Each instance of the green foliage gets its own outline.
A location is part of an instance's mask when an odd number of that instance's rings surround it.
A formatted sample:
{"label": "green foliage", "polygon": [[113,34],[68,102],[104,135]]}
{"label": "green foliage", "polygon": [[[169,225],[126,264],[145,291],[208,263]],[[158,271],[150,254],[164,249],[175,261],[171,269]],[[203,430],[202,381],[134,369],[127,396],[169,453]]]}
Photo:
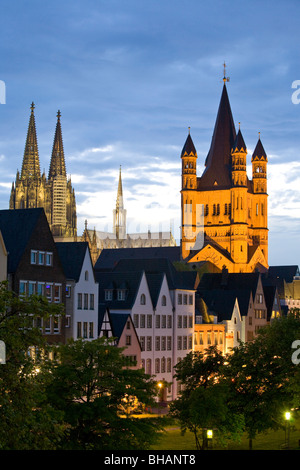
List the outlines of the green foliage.
{"label": "green foliage", "polygon": [[33,321],[37,317],[44,318],[53,313],[57,314],[61,311],[59,306],[51,306],[45,299],[38,297],[33,297],[21,299],[13,293],[7,290],[7,283],[0,283],[0,338],[6,345],[6,363],[0,365],[0,449],[8,450],[53,449],[60,438],[62,431],[61,425],[57,424],[58,414],[47,403],[45,399],[45,391],[37,372],[43,358],[38,354],[34,361],[28,353],[28,348],[33,347],[38,351],[45,350],[45,342],[39,329],[34,327]]}
{"label": "green foliage", "polygon": [[236,413],[229,414],[229,409],[227,405],[228,395],[228,385],[220,379],[220,372],[224,362],[224,357],[220,354],[216,348],[212,347],[207,350],[205,355],[201,353],[190,353],[176,365],[176,377],[184,386],[181,396],[171,404],[171,412],[175,418],[179,419],[182,431],[190,430],[194,435],[197,450],[207,448],[208,443],[206,430],[209,429],[214,430],[214,433],[219,442],[224,442],[228,439],[233,439],[240,436],[243,429],[243,421],[242,416]]}
{"label": "green foliage", "polygon": [[149,447],[158,429],[157,423],[153,420],[138,420],[129,416],[124,417],[123,411],[126,404],[131,402],[133,397],[144,405],[151,405],[155,391],[155,384],[150,377],[146,376],[141,369],[133,369],[128,367],[128,363],[120,348],[111,345],[105,337],[89,342],[81,340],[72,341],[58,348],[58,360],[51,363],[47,391],[49,403],[56,409],[64,413],[64,421],[67,425],[68,430],[61,448],[74,449],[139,449]]}
{"label": "green foliage", "polygon": [[[300,338],[300,320],[297,312],[292,312],[288,316],[273,320],[268,327],[261,330],[254,341],[243,344],[233,350],[233,354],[228,357],[228,363],[224,372],[231,390],[231,408],[243,412],[245,419],[245,424],[250,442],[260,433],[270,429],[276,429],[282,425],[282,417],[285,410],[289,410],[295,405],[299,408],[299,386],[295,388],[299,378],[299,367],[292,360],[292,347],[293,341]],[[295,393],[298,389],[298,401]]]}

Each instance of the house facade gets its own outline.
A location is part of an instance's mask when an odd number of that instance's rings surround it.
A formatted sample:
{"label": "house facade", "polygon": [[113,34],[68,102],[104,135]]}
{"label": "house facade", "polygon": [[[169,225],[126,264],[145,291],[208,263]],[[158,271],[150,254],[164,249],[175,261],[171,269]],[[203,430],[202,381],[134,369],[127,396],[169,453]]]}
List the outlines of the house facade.
{"label": "house facade", "polygon": [[141,346],[141,364],[147,374],[154,375],[156,380],[163,384],[161,398],[168,401],[174,399],[180,390],[180,385],[174,379],[174,366],[193,349],[193,343],[195,308],[195,291],[196,273],[178,273],[169,261],[160,259],[134,260],[124,259],[117,264],[114,269],[109,272],[96,271],[96,278],[99,284],[99,300],[101,304],[105,304],[111,314],[123,313],[130,314]]}
{"label": "house facade", "polygon": [[98,285],[95,280],[92,260],[90,254],[88,243],[84,242],[61,242],[56,244],[59,255],[66,277],[66,316],[67,320],[66,339],[72,338],[75,339],[82,338],[88,340],[92,340],[97,338],[98,330]]}
{"label": "house facade", "polygon": [[[8,255],[7,260],[7,276],[9,288],[17,294],[21,296],[36,294],[46,297],[50,303],[65,304],[66,279],[49,225],[43,208],[35,208],[34,209],[0,210],[0,228]],[[38,324],[49,343],[65,342],[66,327],[64,315],[56,317],[50,317],[46,320],[37,320]]]}
{"label": "house facade", "polygon": [[119,314],[118,313],[114,314],[110,313],[106,306],[104,304],[99,306],[99,319],[98,334],[99,338],[104,337],[114,339],[114,345],[123,349],[123,353],[129,360],[130,368],[138,369],[142,367],[141,352],[141,347],[137,333],[133,323],[131,315],[129,313]]}

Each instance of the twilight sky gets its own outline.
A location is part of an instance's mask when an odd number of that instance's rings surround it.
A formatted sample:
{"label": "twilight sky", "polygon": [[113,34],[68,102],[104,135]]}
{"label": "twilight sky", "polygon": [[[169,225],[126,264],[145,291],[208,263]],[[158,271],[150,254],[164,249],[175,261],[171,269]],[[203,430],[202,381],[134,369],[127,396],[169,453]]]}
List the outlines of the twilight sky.
{"label": "twilight sky", "polygon": [[227,88],[236,126],[241,122],[241,128],[248,150],[249,175],[251,179],[251,156],[260,134],[268,159],[269,229],[269,265],[300,264],[300,107],[299,0],[206,1],[200,0],[53,0],[49,2],[12,0],[1,4],[0,53],[0,209],[8,209],[11,185],[21,167],[30,112],[30,103],[34,102],[41,169],[48,174],[57,114],[60,109],[67,171],[76,193],[78,224],[78,235],[82,234],[86,218],[89,228],[112,231],[112,214],[116,200],[119,167],[122,166],[124,200],[127,211],[128,232],[167,230],[172,226],[175,237],[179,239],[181,166],[180,156],[189,128],[198,154],[197,174],[201,176],[212,135],[223,84],[223,62],[227,64],[227,74],[230,78]]}

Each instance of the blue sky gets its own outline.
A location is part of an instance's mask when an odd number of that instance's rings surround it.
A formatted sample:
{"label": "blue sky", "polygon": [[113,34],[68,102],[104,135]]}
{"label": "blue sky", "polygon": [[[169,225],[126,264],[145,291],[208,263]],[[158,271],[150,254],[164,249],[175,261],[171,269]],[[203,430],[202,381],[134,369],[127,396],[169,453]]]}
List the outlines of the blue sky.
{"label": "blue sky", "polygon": [[71,177],[77,200],[78,234],[82,234],[85,218],[90,228],[111,231],[113,210],[115,205],[119,167],[122,166],[124,200],[127,211],[128,227],[130,232],[173,228],[177,238],[180,221],[180,193],[181,169],[180,154],[190,126],[192,137],[198,153],[198,176],[202,174],[204,162],[209,147],[222,89],[223,65],[225,60],[230,81],[227,86],[235,124],[239,123],[249,152],[248,164],[259,133],[269,159],[268,172],[269,214],[269,264],[300,264],[299,236],[300,226],[300,104],[292,103],[292,82],[300,80],[299,51],[300,1],[235,1],[165,0],[53,1],[49,2],[12,0],[1,6],[0,79],[5,83],[6,103],[0,105],[0,209],[8,208],[11,185],[22,162],[31,102],[34,101],[41,169],[48,173],[58,108],[61,116],[67,172]]}

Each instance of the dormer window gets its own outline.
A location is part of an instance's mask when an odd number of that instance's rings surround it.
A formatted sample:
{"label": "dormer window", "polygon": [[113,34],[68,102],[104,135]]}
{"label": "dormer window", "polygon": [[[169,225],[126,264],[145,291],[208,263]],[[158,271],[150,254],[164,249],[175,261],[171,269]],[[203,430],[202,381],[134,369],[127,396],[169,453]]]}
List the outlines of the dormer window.
{"label": "dormer window", "polygon": [[105,292],[105,300],[109,301],[112,300],[113,296],[113,292],[112,289],[106,289]]}
{"label": "dormer window", "polygon": [[117,292],[117,299],[122,301],[125,300],[126,294],[126,293],[125,289],[118,289]]}

